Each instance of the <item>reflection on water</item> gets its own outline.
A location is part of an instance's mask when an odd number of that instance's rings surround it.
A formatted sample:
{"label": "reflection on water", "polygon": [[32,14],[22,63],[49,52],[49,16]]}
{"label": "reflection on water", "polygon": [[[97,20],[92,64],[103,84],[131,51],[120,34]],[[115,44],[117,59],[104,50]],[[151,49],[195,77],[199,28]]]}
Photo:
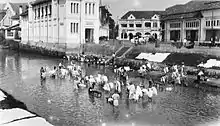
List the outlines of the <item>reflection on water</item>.
{"label": "reflection on water", "polygon": [[[212,92],[195,89],[193,88],[177,87],[169,88],[172,90],[161,90],[151,103],[146,99],[142,99],[137,103],[127,100],[127,96],[123,94],[122,99],[118,108],[114,108],[106,102],[105,95],[101,98],[92,97],[88,95],[87,89],[74,90],[73,83],[68,80],[57,80],[47,79],[45,82],[41,83],[39,77],[39,71],[41,66],[52,66],[56,65],[61,61],[58,59],[54,59],[46,57],[37,56],[32,54],[17,54],[16,52],[4,50],[0,50],[0,87],[13,95],[17,99],[23,101],[31,111],[35,112],[46,119],[53,124],[59,126],[75,126],[107,125],[129,125],[142,126],[163,124],[166,125],[198,125],[206,124],[206,125],[218,123],[220,112],[220,96],[218,92]],[[100,73],[105,73],[112,81],[115,77],[111,70],[100,66],[89,66],[81,64],[87,75]]]}

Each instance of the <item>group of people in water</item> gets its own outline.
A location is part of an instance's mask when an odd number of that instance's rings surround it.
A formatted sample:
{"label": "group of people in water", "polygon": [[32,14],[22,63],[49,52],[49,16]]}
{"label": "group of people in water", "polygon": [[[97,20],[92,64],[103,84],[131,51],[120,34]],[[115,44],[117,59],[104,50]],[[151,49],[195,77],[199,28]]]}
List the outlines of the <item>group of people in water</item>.
{"label": "group of people in water", "polygon": [[91,75],[85,75],[85,74],[82,69],[81,66],[75,64],[73,60],[69,63],[71,64],[66,66],[61,63],[60,62],[58,66],[54,66],[52,70],[51,70],[47,67],[42,67],[40,70],[40,77],[42,81],[45,81],[47,77],[55,79],[57,78],[62,79],[68,79],[73,82],[73,85],[75,89],[84,88],[88,88],[88,93],[93,96],[100,97],[104,95],[108,103],[112,104],[112,105],[117,107],[119,105],[119,101],[124,92],[127,96],[130,100],[138,101],[141,98],[147,96],[151,102],[153,96],[158,94],[157,93],[157,89],[152,80],[149,81],[149,86],[147,87],[146,85],[140,84],[134,84],[133,82],[129,82],[128,79],[128,74],[127,72],[131,70],[129,67],[125,67],[115,68],[114,71],[116,76],[115,80],[111,82],[107,76],[103,74]]}
{"label": "group of people in water", "polygon": [[[40,76],[42,81],[45,81],[47,77],[54,78],[54,79],[58,78],[62,79],[69,78],[69,80],[73,82],[73,85],[75,89],[84,88],[88,88],[88,92],[90,96],[102,97],[103,96],[105,97],[107,102],[117,107],[118,106],[120,102],[119,101],[124,92],[125,93],[126,93],[127,98],[136,102],[141,98],[143,98],[147,97],[149,101],[152,101],[152,97],[157,95],[158,84],[155,83],[154,80],[150,79],[149,80],[148,84],[140,83],[129,82],[128,72],[132,70],[129,66],[114,67],[114,72],[116,77],[114,81],[111,82],[107,76],[103,74],[98,73],[97,75],[86,75],[84,71],[82,69],[80,65],[76,65],[73,60],[71,60],[69,65],[66,66],[61,63],[60,62],[58,66],[54,66],[52,70],[51,70],[47,67],[42,67],[40,70]],[[163,75],[160,80],[164,84],[168,83],[175,84],[185,84],[187,87],[187,83],[183,82],[186,77],[186,75],[185,66],[183,62],[182,65],[178,66],[179,65],[174,65],[170,67],[166,66],[162,69]],[[146,64],[143,64],[137,72],[141,73],[147,72],[153,70],[153,66],[150,62],[146,62]],[[205,72],[200,71],[197,78],[199,80],[201,80],[201,76],[203,76]]]}

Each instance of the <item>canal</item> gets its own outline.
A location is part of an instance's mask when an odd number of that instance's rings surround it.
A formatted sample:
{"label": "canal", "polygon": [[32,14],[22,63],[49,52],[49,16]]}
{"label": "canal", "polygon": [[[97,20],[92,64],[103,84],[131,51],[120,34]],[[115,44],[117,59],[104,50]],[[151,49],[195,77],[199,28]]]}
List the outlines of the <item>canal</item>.
{"label": "canal", "polygon": [[[83,89],[75,90],[72,83],[68,80],[57,80],[47,79],[45,83],[41,83],[40,80],[39,71],[41,66],[53,66],[58,64],[61,60],[57,59],[29,54],[18,53],[14,51],[4,50],[0,49],[0,87],[12,95],[17,99],[25,103],[30,111],[32,111],[38,114],[56,126],[105,126],[144,126],[159,125],[168,126],[172,125],[177,126],[190,126],[199,125],[203,126],[210,125],[219,125],[220,119],[220,92],[206,91],[194,88],[181,87],[181,86],[174,87],[172,91],[167,91],[159,92],[158,95],[153,98],[153,102],[149,102],[146,100],[142,100],[137,103],[128,100],[123,96],[120,102],[119,109],[113,109],[111,105],[107,104],[105,98],[95,98],[88,95],[87,89]],[[87,75],[101,73],[103,73],[109,76],[110,80],[114,80],[114,75],[110,69],[94,66],[89,67],[85,64],[81,64]]]}

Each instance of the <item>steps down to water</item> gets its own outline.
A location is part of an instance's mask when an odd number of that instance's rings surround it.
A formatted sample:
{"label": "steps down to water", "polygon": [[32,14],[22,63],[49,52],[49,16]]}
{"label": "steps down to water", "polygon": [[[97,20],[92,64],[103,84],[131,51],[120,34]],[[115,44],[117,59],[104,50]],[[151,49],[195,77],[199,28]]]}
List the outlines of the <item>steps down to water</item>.
{"label": "steps down to water", "polygon": [[130,49],[130,47],[126,46],[125,46],[121,48],[116,52],[116,57],[120,57],[123,56],[124,53]]}

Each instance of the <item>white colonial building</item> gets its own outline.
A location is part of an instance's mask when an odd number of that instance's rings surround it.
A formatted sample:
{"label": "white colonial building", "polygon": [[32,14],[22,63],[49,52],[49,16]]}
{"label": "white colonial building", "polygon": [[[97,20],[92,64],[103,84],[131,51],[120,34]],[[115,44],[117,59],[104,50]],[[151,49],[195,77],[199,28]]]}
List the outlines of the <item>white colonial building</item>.
{"label": "white colonial building", "polygon": [[196,41],[198,43],[210,43],[213,38],[216,42],[219,42],[220,34],[220,1],[208,1],[203,0],[205,1],[191,1],[185,4],[177,5],[170,7],[166,9],[166,14],[163,18],[165,25],[164,29],[163,29],[165,41],[177,41],[181,42],[185,39],[192,41]]}
{"label": "white colonial building", "polygon": [[165,11],[129,11],[120,19],[119,20],[119,39],[122,40],[129,40],[133,39],[134,36],[139,35],[143,36],[146,35],[152,35],[157,39],[159,39],[161,35],[160,33],[161,27],[160,17],[163,12]]}
{"label": "white colonial building", "polygon": [[32,42],[36,42],[49,43],[61,45],[66,45],[67,49],[78,48],[81,44],[90,42],[99,43],[99,0],[36,0],[30,3],[29,7],[28,12],[22,14],[22,43]]}

